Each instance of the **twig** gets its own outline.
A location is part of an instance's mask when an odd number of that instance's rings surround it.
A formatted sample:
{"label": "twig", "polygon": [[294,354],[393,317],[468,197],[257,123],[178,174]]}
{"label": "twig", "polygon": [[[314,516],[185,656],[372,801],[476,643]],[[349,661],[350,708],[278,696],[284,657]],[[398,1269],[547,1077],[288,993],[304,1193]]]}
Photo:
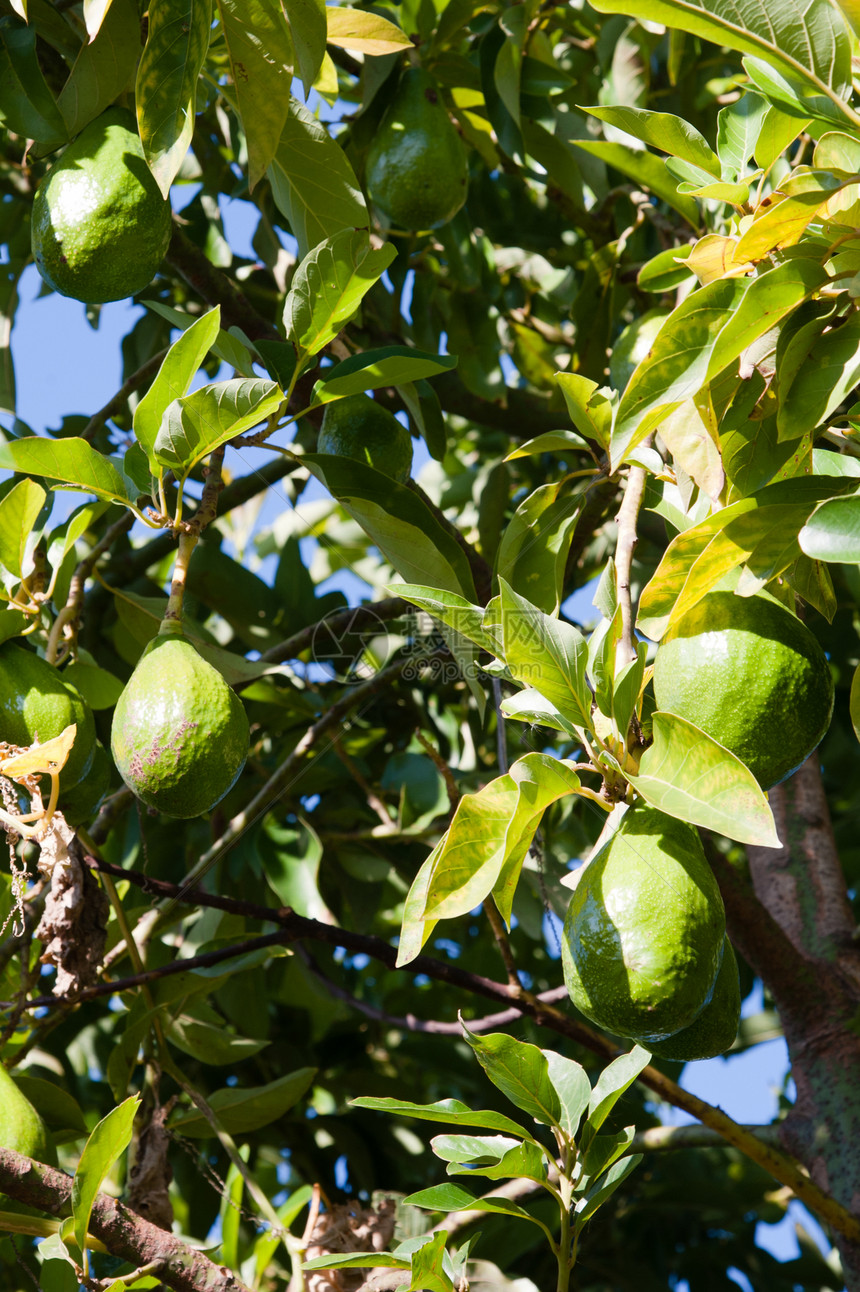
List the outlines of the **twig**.
{"label": "twig", "polygon": [[71,579],[66,603],[61,609],[52,625],[46,650],[46,657],[49,663],[57,663],[61,636],[65,638],[68,627],[68,636],[73,643],[76,636],[76,625],[83,604],[85,583],[90,576],[100,556],[123,534],[132,528],[135,518],[131,512],[125,512],[108,530],[76,568]]}
{"label": "twig", "polygon": [[[199,968],[209,967],[263,948],[288,944],[293,940],[282,933],[272,933],[225,948],[170,962],[156,968],[140,971],[127,977],[102,982],[83,989],[73,997],[66,997],[61,1000],[53,996],[32,998],[25,1004],[28,1009],[43,1008],[59,1004],[75,1004],[98,997],[127,991],[160,979]],[[8,1008],[12,1002],[0,1002],[0,1009]]]}
{"label": "twig", "polygon": [[384,827],[392,832],[396,831],[396,824],[389,813],[385,804],[375,792],[353,760],[343,747],[339,737],[333,737],[332,745],[334,752],[362,791],[368,804],[376,814]]}
{"label": "twig", "polygon": [[189,529],[198,535],[217,518],[219,497],[224,489],[222,473],[226,444],[220,444],[209,456],[208,464],[202,469],[206,481],[198,510],[188,524]]}
{"label": "twig", "polygon": [[162,349],[148,359],[133,373],[124,382],[113,397],[100,409],[91,418],[81,435],[84,440],[91,441],[102,427],[127,403],[128,397],[142,386],[150,376],[156,373],[168,352],[169,346]]}
{"label": "twig", "polygon": [[[633,465],[629,470],[627,484],[617,518],[618,531],[615,562],[616,567],[618,599],[622,615],[621,633],[616,652],[616,671],[636,658],[633,631],[634,621],[631,594],[631,572],[633,556],[637,541],[636,527],[645,489],[647,474],[644,468]],[[647,437],[642,446],[647,448],[653,441],[653,437]]]}
{"label": "twig", "polygon": [[414,735],[418,742],[425,750],[442,776],[445,785],[451,811],[454,812],[461,798],[461,793],[449,764],[443,759],[440,753],[431,743],[420,729],[416,729]]}
{"label": "twig", "polygon": [[323,623],[328,632],[334,636],[345,630],[359,631],[367,627],[373,627],[375,621],[395,619],[415,608],[400,597],[391,597],[357,607],[349,607],[305,627],[261,654],[260,661],[277,663],[296,658],[313,645],[315,637]]}
{"label": "twig", "polygon": [[238,326],[250,340],[264,339],[284,340],[278,330],[256,310],[245,295],[236,287],[224,272],[213,265],[203,250],[199,248],[175,225],[166,257],[167,263],[182,276],[200,297],[210,305],[221,305],[222,327]]}
{"label": "twig", "polygon": [[482,905],[491,927],[496,942],[499,949],[508,980],[509,988],[518,994],[522,993],[523,989],[510,945],[504,921],[491,894],[483,901]]}

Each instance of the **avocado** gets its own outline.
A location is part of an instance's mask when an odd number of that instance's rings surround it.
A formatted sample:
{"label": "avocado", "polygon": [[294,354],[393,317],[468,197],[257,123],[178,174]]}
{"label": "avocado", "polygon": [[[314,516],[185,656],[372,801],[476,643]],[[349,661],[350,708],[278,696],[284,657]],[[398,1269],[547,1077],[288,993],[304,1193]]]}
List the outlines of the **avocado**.
{"label": "avocado", "polygon": [[443,226],[460,210],[466,199],[468,176],[466,156],[461,140],[444,107],[434,82],[423,69],[411,68],[405,71],[368,153],[366,169],[367,191],[372,201],[389,219],[394,228],[406,230],[426,230]]}
{"label": "avocado", "polygon": [[147,646],[115,708],[111,737],[112,756],[125,783],[143,802],[170,817],[191,818],[209,811],[232,787],[244,767],[249,745],[249,725],[242,703],[217,670],[200,656],[193,644],[183,634],[178,622],[165,625]]}
{"label": "avocado", "polygon": [[112,107],[88,125],[67,148],[40,184],[33,205],[31,235],[33,257],[43,280],[58,293],[89,303],[103,303],[134,295],[149,284],[167,251],[172,229],[171,211],[148,167],[132,114]]}
{"label": "avocado", "polygon": [[628,808],[612,836],[587,865],[568,906],[561,948],[565,983],[575,1006],[584,1016],[609,1032],[650,1045],[688,1027],[711,999],[724,951],[725,913],[721,896],[695,828],[644,803]]}

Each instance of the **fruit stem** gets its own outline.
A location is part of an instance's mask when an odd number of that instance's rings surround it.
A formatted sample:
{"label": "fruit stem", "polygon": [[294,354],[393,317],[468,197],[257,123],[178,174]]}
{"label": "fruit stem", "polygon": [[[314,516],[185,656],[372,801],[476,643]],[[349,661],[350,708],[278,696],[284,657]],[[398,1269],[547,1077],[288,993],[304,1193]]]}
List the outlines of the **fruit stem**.
{"label": "fruit stem", "polygon": [[198,535],[193,532],[182,532],[179,537],[177,553],[168,603],[162,622],[161,631],[170,623],[181,624],[183,602],[188,565],[191,555],[198,540]]}

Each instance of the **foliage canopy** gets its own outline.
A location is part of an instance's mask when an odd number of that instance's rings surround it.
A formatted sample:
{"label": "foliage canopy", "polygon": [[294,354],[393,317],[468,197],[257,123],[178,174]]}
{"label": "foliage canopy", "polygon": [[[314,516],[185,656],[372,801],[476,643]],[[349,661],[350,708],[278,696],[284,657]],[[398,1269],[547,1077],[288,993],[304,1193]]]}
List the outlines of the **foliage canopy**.
{"label": "foliage canopy", "polygon": [[[54,1139],[65,1176],[0,1149],[0,1189],[39,1215],[0,1214],[0,1283],[55,1292],[146,1287],[321,1290],[334,1260],[340,1287],[487,1288],[539,1289],[594,1288],[730,1287],[736,1270],[756,1289],[860,1287],[858,953],[856,931],[860,548],[860,111],[855,100],[856,11],[826,1],[760,0],[738,12],[725,0],[597,0],[566,5],[424,0],[359,8],[307,0],[0,0],[0,648],[21,652],[83,698],[71,721],[0,746],[0,788],[10,856],[0,882],[0,1057]],[[784,1035],[791,1063],[773,1126],[748,1130],[675,1084],[684,1066],[589,1026],[566,999],[559,946],[572,871],[622,800],[698,828],[721,895],[746,1005],[738,1052]],[[31,219],[39,186],[107,109],[136,120],[146,178],[175,207],[169,244],[120,341],[121,387],[104,408],[68,409],[59,427],[29,426],[17,416],[12,333],[19,294],[33,291]],[[819,754],[768,795],[743,761],[681,714],[656,708],[650,676],[655,648],[712,597],[774,597],[819,643],[837,693]],[[162,624],[181,622],[189,643],[239,697],[250,727],[249,757],[225,797],[200,816],[166,817],[136,801],[105,754],[119,696]],[[447,222],[404,229],[371,201],[405,77],[426,96],[408,109],[426,138]],[[325,411],[366,393],[414,438],[413,474],[320,449]],[[796,1257],[775,1261],[758,1225],[780,1222],[793,1193],[815,1213],[834,1247],[825,1253],[801,1229]],[[94,780],[59,800],[58,769],[85,744]],[[224,232],[227,212],[248,226],[248,246]],[[61,380],[56,354],[44,353],[45,382]],[[111,319],[87,301],[80,327]],[[673,1104],[702,1126],[668,1125]],[[103,1193],[122,1193],[132,1210],[118,1215]]]}

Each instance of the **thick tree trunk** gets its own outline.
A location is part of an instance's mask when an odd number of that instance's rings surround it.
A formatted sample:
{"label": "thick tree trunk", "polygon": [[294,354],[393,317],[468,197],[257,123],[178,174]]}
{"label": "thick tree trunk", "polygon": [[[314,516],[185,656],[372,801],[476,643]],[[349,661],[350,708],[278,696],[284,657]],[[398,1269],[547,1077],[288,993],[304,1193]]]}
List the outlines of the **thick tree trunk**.
{"label": "thick tree trunk", "polygon": [[[747,929],[738,942],[767,985],[779,1010],[789,1051],[796,1096],[794,1108],[781,1127],[783,1145],[806,1166],[815,1182],[860,1217],[860,1038],[853,1026],[860,1001],[860,953],[817,760],[813,755],[789,781],[771,791],[770,800],[782,845],[781,849],[748,848],[753,891],[770,919],[771,951],[780,932],[782,948],[775,962],[766,952],[758,954]],[[860,1290],[860,1246],[842,1241],[840,1245],[847,1287]],[[730,932],[734,922],[729,910]]]}

